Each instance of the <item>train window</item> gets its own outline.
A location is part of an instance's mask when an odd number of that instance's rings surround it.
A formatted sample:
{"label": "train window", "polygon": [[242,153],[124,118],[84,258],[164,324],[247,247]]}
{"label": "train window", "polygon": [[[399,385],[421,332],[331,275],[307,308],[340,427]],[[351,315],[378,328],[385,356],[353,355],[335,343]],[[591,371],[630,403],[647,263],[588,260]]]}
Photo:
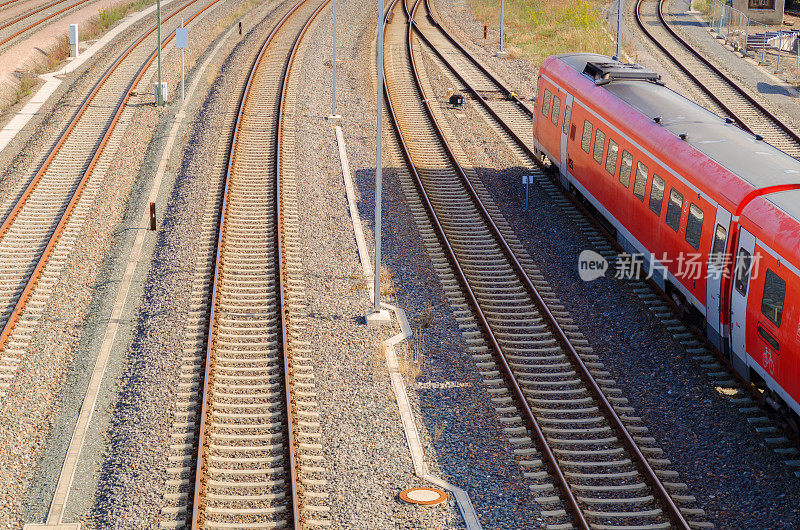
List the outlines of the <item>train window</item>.
{"label": "train window", "polygon": [[751,254],[742,247],[739,251],[735,272],[735,287],[742,295],[746,294],[748,285],[751,262]]}
{"label": "train window", "polygon": [[542,99],[542,113],[544,116],[548,116],[550,108],[551,93],[548,89],[544,89],[544,96]]}
{"label": "train window", "polygon": [[[572,109],[570,105],[567,105],[565,109],[563,125],[562,131],[565,136],[568,132],[571,119],[571,111]],[[574,132],[572,136],[574,140]]]}
{"label": "train window", "polygon": [[583,131],[581,142],[581,147],[584,152],[589,153],[590,151],[592,131],[593,129],[592,124],[588,120],[584,120]]}
{"label": "train window", "polygon": [[711,254],[709,258],[709,263],[716,267],[718,269],[722,269],[725,264],[725,247],[727,236],[727,230],[722,225],[718,224],[715,231],[714,241]]}
{"label": "train window", "polygon": [[616,172],[616,167],[618,152],[618,144],[613,140],[609,138],[609,143],[607,152],[606,157],[605,167],[608,172],[613,176]]}
{"label": "train window", "polygon": [[779,327],[781,323],[784,302],[786,290],[786,282],[770,269],[768,268],[766,272],[764,288],[761,309],[762,314],[768,318],[772,323]]}
{"label": "train window", "polygon": [[701,238],[704,213],[701,209],[694,204],[690,204],[689,213],[687,224],[685,239],[694,249],[699,249],[700,240]]}
{"label": "train window", "polygon": [[605,140],[605,134],[598,128],[596,131],[594,146],[593,156],[596,162],[601,164]]}
{"label": "train window", "polygon": [[650,209],[658,216],[660,217],[665,189],[665,180],[654,173],[651,189],[649,204]]}
{"label": "train window", "polygon": [[558,124],[559,115],[560,111],[560,105],[561,101],[559,97],[555,96],[553,98],[553,104],[552,108],[551,121],[554,125]]}
{"label": "train window", "polygon": [[646,185],[649,171],[646,165],[641,162],[637,163],[637,169],[635,179],[634,181],[633,194],[641,201],[645,200],[644,199],[646,189]]}
{"label": "train window", "polygon": [[633,157],[627,150],[623,150],[622,158],[620,167],[619,180],[626,188],[629,187],[632,167]]}
{"label": "train window", "polygon": [[670,193],[666,215],[666,222],[673,230],[677,232],[679,228],[682,209],[683,198],[682,194],[673,188],[672,188]]}

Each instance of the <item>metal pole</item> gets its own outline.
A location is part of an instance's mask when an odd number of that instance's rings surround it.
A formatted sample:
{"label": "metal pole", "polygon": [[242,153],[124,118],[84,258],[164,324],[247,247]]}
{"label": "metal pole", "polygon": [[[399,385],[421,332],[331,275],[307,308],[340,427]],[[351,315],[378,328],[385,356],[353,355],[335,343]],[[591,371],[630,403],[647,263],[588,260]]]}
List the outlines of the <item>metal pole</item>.
{"label": "metal pole", "polygon": [[617,26],[616,56],[618,60],[622,60],[621,50],[622,40],[622,26],[623,0],[618,0]]}
{"label": "metal pole", "polygon": [[717,4],[716,0],[712,3],[712,8],[709,12],[709,24],[712,30],[713,30],[715,23],[714,25],[714,21],[716,14],[716,4]]}
{"label": "metal pole", "polygon": [[336,23],[337,19],[336,14],[336,0],[332,0],[333,16],[332,43],[333,41],[332,64],[332,116],[336,116],[336,27],[337,29]]}
{"label": "metal pole", "polygon": [[501,5],[500,28],[500,52],[504,52],[504,0],[501,0]]}
{"label": "metal pole", "polygon": [[156,100],[157,106],[163,106],[164,104],[162,89],[161,60],[161,4],[160,0],[157,0],[157,64],[158,68],[157,85],[157,96]]}
{"label": "metal pole", "polygon": [[749,56],[749,41],[748,43],[749,37],[749,27],[750,21],[749,17],[746,17],[746,27],[744,45],[744,53]]}
{"label": "metal pole", "polygon": [[374,311],[380,311],[380,293],[381,245],[381,212],[382,172],[382,120],[384,84],[383,79],[384,75],[383,68],[383,35],[384,13],[384,0],[379,0],[378,15],[379,19],[377,41],[377,114],[376,147],[375,196],[375,260],[374,283]]}
{"label": "metal pole", "polygon": [[[185,99],[185,84],[184,61],[184,48],[181,48],[181,100],[184,101]],[[181,28],[185,27],[184,26],[184,22],[183,17],[181,23]]]}
{"label": "metal pole", "polygon": [[796,55],[797,59],[796,68],[796,77],[800,76],[800,39],[800,35],[797,35],[795,44],[797,52]]}
{"label": "metal pole", "polygon": [[775,73],[779,73],[780,62],[782,41],[781,42],[782,36],[782,30],[778,30],[777,43],[778,43],[777,50],[777,61]]}
{"label": "metal pole", "polygon": [[767,36],[766,31],[767,29],[765,24],[764,26],[764,36],[762,40],[762,54],[761,63],[764,64],[765,60],[765,51]]}

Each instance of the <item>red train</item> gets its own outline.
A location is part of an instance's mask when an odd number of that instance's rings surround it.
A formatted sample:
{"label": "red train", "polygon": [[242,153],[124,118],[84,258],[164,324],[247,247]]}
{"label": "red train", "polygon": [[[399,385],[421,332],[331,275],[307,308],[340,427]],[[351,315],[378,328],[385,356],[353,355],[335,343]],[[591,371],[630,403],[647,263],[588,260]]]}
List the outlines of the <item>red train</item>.
{"label": "red train", "polygon": [[746,378],[763,387],[772,406],[795,412],[787,415],[796,425],[800,399],[800,162],[663,85],[656,73],[600,55],[580,53],[550,57],[541,66],[534,124],[535,148],[558,168],[561,182],[575,192],[611,226],[623,247],[632,255],[641,255],[643,267],[723,352],[729,354],[733,367]]}

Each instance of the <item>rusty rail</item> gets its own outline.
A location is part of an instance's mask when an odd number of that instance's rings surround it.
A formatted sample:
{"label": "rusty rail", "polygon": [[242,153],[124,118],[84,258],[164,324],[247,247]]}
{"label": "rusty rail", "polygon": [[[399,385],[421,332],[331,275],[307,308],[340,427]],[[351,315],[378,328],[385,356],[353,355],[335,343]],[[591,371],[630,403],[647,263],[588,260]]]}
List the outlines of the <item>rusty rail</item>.
{"label": "rusty rail", "polygon": [[[412,27],[432,49],[439,53],[418,28],[413,18],[421,0],[416,0],[414,7],[410,13],[404,2],[404,8],[409,19],[408,45],[417,89],[438,136],[470,197],[523,285],[532,297],[565,351],[576,365],[584,382],[600,405],[606,417],[636,462],[645,479],[664,504],[671,520],[678,528],[689,529],[688,523],[628,431],[551,311],[521,265],[489,214],[457,160],[436,120],[424,95],[411,48]],[[444,246],[471,303],[475,309],[480,323],[492,347],[494,355],[501,367],[523,411],[527,422],[536,436],[547,460],[551,471],[580,528],[590,527],[554,455],[548,445],[543,433],[518,384],[463,272],[457,262],[457,258],[431,205],[404,141],[400,135],[402,146],[423,201],[438,235],[444,242]],[[462,46],[456,46],[482,70],[484,69]],[[511,130],[495,112],[490,112],[507,130]],[[521,146],[526,145],[512,132],[513,137]],[[488,104],[480,95],[479,100],[488,108]],[[469,84],[464,83],[473,93],[478,94]],[[500,82],[490,75],[494,82],[500,86]],[[452,71],[456,70],[445,60]],[[392,111],[393,121],[397,122]],[[457,74],[460,80],[465,80]]]}
{"label": "rusty rail", "polygon": [[[698,52],[673,30],[663,16],[663,5],[665,0],[658,0],[658,16],[659,20],[667,32],[698,60],[708,68],[739,95],[759,111],[774,125],[784,132],[796,143],[800,145],[800,135],[782,121],[770,111],[757,101],[734,81]],[[638,0],[635,9],[637,24],[647,37],[683,72],[709,97],[723,109],[741,127],[752,134],[756,133],[733,111],[727,106],[694,74],[648,30],[641,18],[641,6],[644,0]]]}
{"label": "rusty rail", "polygon": [[[209,316],[208,320],[209,326],[203,382],[200,428],[198,435],[198,452],[195,470],[195,483],[193,492],[191,522],[193,530],[200,528],[200,504],[202,489],[205,423],[208,407],[207,398],[211,368],[211,353],[213,346],[218,281],[224,229],[224,221],[227,210],[229,185],[233,162],[232,154],[237,141],[245,102],[250,92],[253,79],[265,52],[278,31],[289,18],[306,0],[299,0],[271,31],[261,48],[250,69],[245,87],[240,97],[233,135],[228,148],[228,162],[225,175],[224,188],[213,270],[213,282]],[[331,0],[325,0],[312,15],[298,34],[288,60],[287,67],[280,89],[280,101],[276,145],[274,155],[276,162],[276,187],[277,193],[275,215],[277,231],[276,244],[276,260],[278,269],[276,290],[279,306],[284,372],[284,386],[287,426],[286,432],[289,457],[290,490],[292,500],[293,526],[296,530],[300,528],[299,502],[296,486],[296,459],[294,453],[293,423],[291,410],[291,382],[287,348],[286,325],[285,291],[283,278],[282,223],[280,194],[281,190],[280,170],[281,158],[281,124],[290,69],[294,61],[299,43],[313,20]]]}
{"label": "rusty rail", "polygon": [[[89,0],[80,0],[35,22],[0,41],[0,46],[8,42],[23,33],[52,18],[81,4],[88,2]],[[22,20],[30,16],[62,2],[65,0],[57,0],[35,10],[26,13],[0,26],[0,30],[1,30]]]}
{"label": "rusty rail", "polygon": [[[125,94],[117,106],[115,113],[94,153],[90,162],[39,259],[0,334],[0,351],[4,350],[16,323],[19,319],[50,257],[56,246],[72,212],[77,204],[93,170],[97,163],[131,95],[132,90],[140,80],[157,55],[154,51],[125,90]],[[133,49],[155,30],[155,25],[124,51],[105,73],[85,99],[32,181],[28,185],[24,193],[0,228],[0,239],[6,233],[54,158],[81,117],[89,107],[92,101],[101,87]],[[187,20],[188,23],[220,0],[213,0]],[[164,19],[169,19],[199,0],[191,0]],[[174,38],[174,32],[162,41],[162,48]]]}

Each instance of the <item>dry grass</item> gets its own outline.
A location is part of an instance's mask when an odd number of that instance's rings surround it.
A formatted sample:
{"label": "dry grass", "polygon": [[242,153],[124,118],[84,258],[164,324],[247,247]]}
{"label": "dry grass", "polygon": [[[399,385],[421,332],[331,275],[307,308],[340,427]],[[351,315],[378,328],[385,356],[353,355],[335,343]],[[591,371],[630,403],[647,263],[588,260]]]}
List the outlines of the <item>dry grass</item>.
{"label": "dry grass", "polygon": [[23,72],[19,77],[18,85],[16,89],[16,94],[15,98],[17,102],[25,97],[30,94],[31,90],[35,86],[36,82],[36,78],[28,72]]}
{"label": "dry grass", "polygon": [[[614,55],[614,45],[603,28],[603,9],[608,4],[608,0],[505,0],[505,20],[506,44],[511,58],[518,56],[525,57],[539,64],[548,56],[561,53],[580,51]],[[477,19],[493,28],[499,27],[500,5],[499,0],[469,0]]]}
{"label": "dry grass", "polygon": [[[16,104],[30,94],[31,90],[36,83],[36,75],[56,71],[70,55],[69,35],[65,33],[51,46],[46,50],[41,58],[27,65],[23,71],[17,73],[18,85],[11,94],[10,100],[3,110]],[[98,14],[90,18],[80,26],[79,33],[82,41],[90,41],[99,37],[129,13],[140,10],[154,3],[156,0],[133,0],[127,3],[99,9]]]}

